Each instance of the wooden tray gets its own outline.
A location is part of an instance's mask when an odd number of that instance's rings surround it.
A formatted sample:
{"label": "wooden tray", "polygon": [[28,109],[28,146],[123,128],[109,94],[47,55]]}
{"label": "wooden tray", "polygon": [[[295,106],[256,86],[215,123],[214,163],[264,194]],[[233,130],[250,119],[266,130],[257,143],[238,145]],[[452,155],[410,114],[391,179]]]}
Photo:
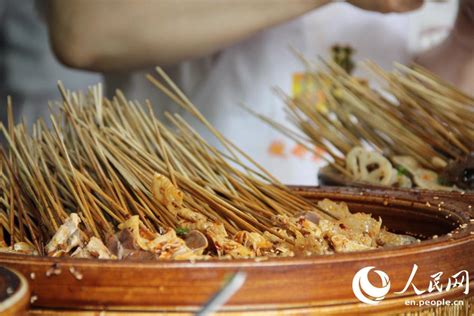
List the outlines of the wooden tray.
{"label": "wooden tray", "polygon": [[[471,277],[470,284],[474,286],[474,225],[470,222],[469,201],[463,199],[439,198],[428,192],[420,195],[400,191],[339,188],[318,189],[312,188],[294,188],[300,194],[315,200],[325,198],[347,202],[352,211],[366,211],[383,218],[384,224],[394,231],[414,233],[425,236],[438,235],[442,237],[412,245],[388,249],[314,257],[271,259],[263,261],[253,260],[186,262],[128,262],[23,256],[0,253],[0,265],[12,267],[23,273],[31,283],[33,307],[62,310],[108,310],[129,312],[133,311],[194,312],[208,300],[220,287],[229,274],[243,270],[247,275],[247,280],[238,293],[223,307],[224,311],[236,313],[270,311],[330,313],[346,314],[394,311],[414,309],[405,305],[406,299],[415,300],[437,298],[465,299],[466,295],[459,289],[447,292],[416,295],[411,287],[404,295],[395,295],[393,291],[400,291],[405,285],[415,263],[419,267],[413,281],[419,288],[426,289],[431,275],[441,271],[446,278],[462,270],[467,270]],[[352,290],[352,279],[357,271],[369,265],[390,275],[391,290],[384,300],[374,307],[357,301]],[[444,235],[463,224],[459,232],[449,235]],[[433,203],[427,203],[427,198],[442,203],[439,208]]]}

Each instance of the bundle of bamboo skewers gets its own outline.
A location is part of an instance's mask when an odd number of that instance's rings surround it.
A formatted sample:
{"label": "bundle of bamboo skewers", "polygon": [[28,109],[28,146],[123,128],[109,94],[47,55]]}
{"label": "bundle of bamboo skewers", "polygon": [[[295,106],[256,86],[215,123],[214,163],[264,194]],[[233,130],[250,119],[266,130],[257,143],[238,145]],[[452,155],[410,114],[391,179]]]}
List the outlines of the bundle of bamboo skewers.
{"label": "bundle of bamboo skewers", "polygon": [[[394,71],[390,72],[384,70],[371,61],[364,64],[375,77],[376,86],[351,75],[334,62],[324,61],[323,70],[316,71],[311,63],[300,56],[308,68],[300,93],[296,96],[290,97],[278,90],[285,103],[288,120],[296,127],[296,131],[287,127],[244,106],[247,110],[311,151],[316,146],[323,149],[327,153],[323,157],[339,173],[356,180],[365,180],[377,184],[398,184],[396,176],[401,174],[415,177],[414,185],[425,184],[427,188],[440,189],[449,189],[453,183],[439,183],[442,179],[437,175],[452,162],[466,159],[474,149],[474,99],[451,86],[427,71],[417,66],[411,67],[397,64]],[[397,168],[392,179],[384,178],[382,170],[376,170],[374,178],[367,177],[375,168],[380,169],[376,164],[386,164],[388,173]],[[469,185],[463,175],[456,173],[457,185]],[[361,166],[360,160],[368,160],[367,165]],[[413,186],[410,180],[406,185]],[[350,168],[351,163],[356,167]]]}
{"label": "bundle of bamboo skewers", "polygon": [[[7,251],[21,250],[20,244],[38,254],[55,256],[70,255],[75,247],[83,254],[85,243],[94,248],[94,257],[113,258],[105,245],[112,235],[118,240],[128,234],[117,235],[116,227],[128,227],[135,234],[133,242],[145,249],[161,253],[167,259],[172,247],[176,253],[180,251],[180,258],[189,259],[193,253],[176,235],[189,232],[179,231],[184,219],[189,221],[185,224],[206,234],[197,258],[201,258],[204,249],[208,254],[206,238],[212,240],[218,254],[234,251],[234,257],[254,256],[262,253],[257,249],[247,252],[239,249],[252,241],[255,249],[257,242],[273,252],[276,244],[291,247],[298,243],[309,244],[296,229],[310,229],[306,234],[320,232],[317,222],[342,220],[343,213],[348,223],[363,220],[374,223],[379,243],[405,243],[414,241],[409,236],[398,238],[381,228],[380,223],[368,215],[352,217],[343,205],[323,203],[323,207],[311,203],[281,184],[213,127],[159,67],[158,72],[165,83],[152,76],[148,76],[149,80],[177,103],[192,113],[205,124],[228,150],[222,153],[211,146],[178,114],[164,114],[172,126],[166,125],[155,116],[149,101],[143,106],[137,102],[130,102],[119,90],[112,100],[103,98],[100,86],[92,87],[88,94],[71,92],[58,85],[64,101],[57,103],[59,110],[51,113],[51,129],[43,120],[37,121],[30,134],[24,124],[13,125],[11,100],[9,104],[10,119],[7,127],[0,125],[10,147],[0,149],[0,240]],[[334,247],[339,243],[341,251],[369,249],[377,246],[375,240],[371,245],[348,244],[344,236],[335,236]],[[156,250],[158,243],[167,238],[168,245]],[[321,235],[317,242],[329,245]],[[281,227],[275,227],[275,217],[279,222]],[[297,214],[312,214],[307,218]],[[290,225],[293,232],[286,230]],[[203,217],[207,223],[200,222]]]}
{"label": "bundle of bamboo skewers", "polygon": [[[52,111],[50,128],[40,119],[29,134],[25,125],[13,123],[11,99],[9,101],[9,125],[0,127],[9,144],[8,150],[0,147],[0,251],[56,256],[115,259],[129,258],[139,253],[159,259],[203,259],[212,256],[236,258],[262,256],[289,256],[301,251],[307,255],[373,249],[378,247],[400,245],[415,242],[416,238],[391,233],[381,226],[381,221],[361,213],[351,214],[344,203],[337,203],[327,200],[314,204],[283,185],[214,128],[162,70],[158,68],[158,73],[165,83],[152,76],[147,77],[154,85],[200,120],[222,143],[227,152],[222,152],[211,146],[178,114],[165,113],[169,126],[156,118],[149,100],[144,107],[137,102],[128,101],[120,91],[110,100],[103,97],[100,86],[91,87],[88,94],[69,92],[58,84],[63,100],[57,104],[59,111]],[[371,239],[367,234],[361,227],[369,227]]]}
{"label": "bundle of bamboo skewers", "polygon": [[[130,102],[120,93],[111,101],[102,98],[96,86],[87,97],[66,91],[60,86],[64,101],[60,114],[51,117],[53,129],[48,129],[42,120],[33,127],[32,136],[28,135],[23,124],[2,129],[10,145],[10,152],[1,151],[2,185],[2,206],[8,208],[9,212],[2,212],[3,221],[13,236],[12,240],[21,240],[27,230],[37,246],[56,231],[71,211],[82,210],[83,221],[87,230],[97,237],[103,237],[113,229],[109,218],[121,223],[131,214],[138,214],[148,229],[156,231],[160,226],[174,226],[178,223],[171,215],[152,199],[149,190],[154,172],[164,174],[187,193],[184,204],[191,209],[196,209],[213,219],[222,221],[230,232],[245,229],[251,231],[261,231],[269,221],[270,216],[276,214],[288,214],[304,210],[315,210],[314,206],[276,183],[274,179],[244,166],[244,170],[239,170],[224,159],[223,155],[210,146],[178,115],[166,115],[180,132],[176,134],[154,117],[150,105],[148,110],[136,103]],[[216,133],[233,155],[228,159],[243,166],[231,144]],[[186,99],[173,95],[184,106],[197,111]],[[34,220],[41,217],[41,224]]]}

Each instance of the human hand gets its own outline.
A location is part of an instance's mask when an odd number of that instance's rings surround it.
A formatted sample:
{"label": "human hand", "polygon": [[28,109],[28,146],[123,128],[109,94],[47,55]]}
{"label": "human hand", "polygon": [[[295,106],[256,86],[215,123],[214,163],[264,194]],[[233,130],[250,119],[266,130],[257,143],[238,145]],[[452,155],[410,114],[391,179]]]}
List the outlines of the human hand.
{"label": "human hand", "polygon": [[366,10],[379,12],[383,13],[398,12],[398,13],[411,11],[420,8],[423,4],[424,0],[347,0],[347,2],[362,9]]}

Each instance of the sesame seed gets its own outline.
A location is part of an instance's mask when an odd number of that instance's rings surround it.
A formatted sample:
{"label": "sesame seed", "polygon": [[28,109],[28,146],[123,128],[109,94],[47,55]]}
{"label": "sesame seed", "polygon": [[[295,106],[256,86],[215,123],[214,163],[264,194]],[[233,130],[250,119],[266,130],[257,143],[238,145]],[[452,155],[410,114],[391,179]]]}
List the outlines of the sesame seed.
{"label": "sesame seed", "polygon": [[45,273],[46,277],[49,277],[53,275],[60,275],[62,271],[58,266],[56,263],[55,263]]}
{"label": "sesame seed", "polygon": [[83,274],[81,273],[73,267],[71,266],[69,269],[70,273],[74,276],[76,280],[82,280],[83,278]]}

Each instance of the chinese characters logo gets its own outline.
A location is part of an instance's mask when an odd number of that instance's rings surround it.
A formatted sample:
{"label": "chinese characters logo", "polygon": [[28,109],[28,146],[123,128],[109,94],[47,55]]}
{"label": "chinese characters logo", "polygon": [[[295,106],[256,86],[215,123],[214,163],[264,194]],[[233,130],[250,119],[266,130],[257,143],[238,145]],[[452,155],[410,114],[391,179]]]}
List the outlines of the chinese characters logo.
{"label": "chinese characters logo", "polygon": [[378,274],[382,282],[382,287],[380,288],[372,285],[368,278],[369,272],[375,267],[370,266],[362,269],[358,271],[355,275],[353,279],[352,285],[353,291],[356,297],[362,302],[371,305],[377,305],[380,301],[384,299],[386,294],[390,291],[390,283],[388,275],[384,272],[380,270],[374,270],[375,273]]}
{"label": "chinese characters logo", "polygon": [[[354,294],[359,301],[371,305],[376,305],[380,303],[390,291],[390,278],[384,271],[378,270],[373,270],[376,267],[370,266],[363,268],[356,273],[353,278],[352,287]],[[467,295],[469,292],[469,274],[467,270],[462,270],[449,277],[445,286],[441,282],[441,278],[444,272],[438,272],[431,275],[428,285],[426,289],[418,289],[413,282],[418,268],[417,264],[414,264],[410,275],[402,291],[392,292],[397,295],[400,295],[408,291],[411,287],[417,296],[425,293],[440,292],[447,292],[455,288],[464,288],[463,293]],[[381,280],[381,286],[379,287],[372,284],[369,279],[369,274],[372,270]]]}

